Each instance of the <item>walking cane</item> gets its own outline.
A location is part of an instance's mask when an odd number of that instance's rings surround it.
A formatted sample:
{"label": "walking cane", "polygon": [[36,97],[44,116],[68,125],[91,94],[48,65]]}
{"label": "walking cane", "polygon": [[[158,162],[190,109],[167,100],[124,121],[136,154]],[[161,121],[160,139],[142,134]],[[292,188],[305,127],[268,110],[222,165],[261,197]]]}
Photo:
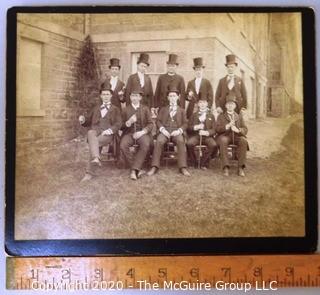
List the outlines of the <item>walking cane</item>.
{"label": "walking cane", "polygon": [[199,150],[198,165],[199,170],[201,166],[202,151],[202,135],[200,135],[200,139]]}

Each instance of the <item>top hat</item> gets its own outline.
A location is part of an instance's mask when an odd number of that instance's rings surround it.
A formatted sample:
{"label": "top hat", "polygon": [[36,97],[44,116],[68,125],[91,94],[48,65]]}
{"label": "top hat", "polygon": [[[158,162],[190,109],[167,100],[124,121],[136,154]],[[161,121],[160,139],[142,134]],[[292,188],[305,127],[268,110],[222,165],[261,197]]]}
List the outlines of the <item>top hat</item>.
{"label": "top hat", "polygon": [[226,62],[225,66],[232,64],[235,64],[236,66],[238,65],[236,60],[236,56],[232,54],[230,54],[226,56]]}
{"label": "top hat", "polygon": [[148,66],[150,65],[149,62],[149,55],[146,53],[141,53],[138,59],[137,64],[142,63],[144,63],[148,65]]}
{"label": "top hat", "polygon": [[176,95],[180,95],[180,91],[176,85],[169,84],[167,90],[167,96],[170,92],[174,92],[178,94]]}
{"label": "top hat", "polygon": [[168,59],[167,64],[172,64],[179,65],[178,60],[178,55],[176,54],[169,54],[169,55]]}
{"label": "top hat", "polygon": [[203,59],[200,57],[195,58],[193,60],[194,64],[193,69],[198,68],[196,67],[200,67],[204,68],[205,66],[203,64]]}
{"label": "top hat", "polygon": [[106,82],[102,83],[100,87],[100,93],[103,91],[111,91],[109,92],[113,93],[112,86],[107,80]]}
{"label": "top hat", "polygon": [[234,94],[230,93],[226,96],[226,104],[229,102],[234,102],[237,106],[237,102],[236,97]]}
{"label": "top hat", "polygon": [[140,85],[134,85],[130,92],[130,94],[138,94],[143,95],[144,93]]}
{"label": "top hat", "polygon": [[112,67],[119,67],[119,69],[121,68],[120,64],[120,60],[117,58],[111,58],[110,61],[109,69]]}

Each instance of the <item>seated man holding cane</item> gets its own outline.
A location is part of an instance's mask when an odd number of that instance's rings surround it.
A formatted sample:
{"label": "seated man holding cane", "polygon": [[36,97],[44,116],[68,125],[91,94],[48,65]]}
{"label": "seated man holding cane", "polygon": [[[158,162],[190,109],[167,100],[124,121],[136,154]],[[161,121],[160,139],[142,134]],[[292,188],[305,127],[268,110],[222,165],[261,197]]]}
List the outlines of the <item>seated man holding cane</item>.
{"label": "seated man holding cane", "polygon": [[96,175],[96,168],[101,165],[100,160],[100,156],[99,147],[107,145],[111,143],[120,128],[122,123],[121,116],[121,112],[119,108],[111,104],[112,95],[111,84],[102,84],[100,91],[100,97],[103,103],[95,106],[90,112],[88,116],[79,115],[79,121],[81,125],[85,126],[90,126],[87,136],[89,146],[90,156],[89,162],[87,167],[85,175],[81,181],[85,181],[89,180]]}
{"label": "seated man holding cane", "polygon": [[159,130],[159,133],[154,147],[152,159],[152,167],[148,173],[149,176],[151,176],[158,172],[160,165],[160,160],[164,145],[169,141],[175,142],[177,146],[178,162],[178,166],[181,173],[185,176],[191,176],[187,169],[187,163],[186,150],[184,138],[184,134],[187,127],[187,122],[185,110],[178,106],[178,100],[180,96],[180,93],[177,87],[169,85],[167,93],[167,98],[169,101],[169,105],[162,107],[159,113],[157,120],[157,126]]}
{"label": "seated man holding cane", "polygon": [[217,142],[218,142],[224,175],[229,177],[229,172],[228,145],[231,144],[237,145],[238,171],[238,175],[244,177],[245,175],[244,170],[246,162],[246,153],[248,149],[248,143],[246,139],[246,135],[248,131],[247,126],[246,126],[241,114],[237,114],[235,110],[237,106],[236,99],[235,97],[229,95],[225,104],[226,110],[225,112],[219,115],[217,119],[216,130],[218,134]]}
{"label": "seated man holding cane", "polygon": [[[131,89],[130,98],[130,104],[128,104],[122,112],[123,120],[123,134],[120,143],[120,149],[127,161],[131,167],[130,177],[132,180],[136,180],[141,177],[144,172],[142,169],[143,164],[153,143],[151,133],[153,126],[153,124],[149,107],[142,104],[141,102],[143,95],[143,90],[138,86]],[[130,149],[132,147],[137,149],[134,154]]]}
{"label": "seated man holding cane", "polygon": [[[210,111],[208,107],[208,98],[199,96],[198,101],[198,113],[193,113],[188,123],[188,132],[190,136],[187,141],[187,148],[189,157],[194,165],[194,166],[205,170],[208,168],[210,159],[212,154],[217,151],[217,145],[213,137],[215,133],[215,119],[213,115]],[[195,146],[200,145],[201,150],[201,145],[206,145],[207,147],[206,151],[199,150],[199,154],[198,163],[196,163],[196,155]]]}

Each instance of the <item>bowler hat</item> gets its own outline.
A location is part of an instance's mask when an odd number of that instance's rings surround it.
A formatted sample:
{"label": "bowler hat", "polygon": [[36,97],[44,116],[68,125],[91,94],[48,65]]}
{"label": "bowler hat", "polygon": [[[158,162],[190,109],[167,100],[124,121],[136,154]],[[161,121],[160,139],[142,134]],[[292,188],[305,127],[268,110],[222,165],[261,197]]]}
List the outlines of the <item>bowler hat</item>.
{"label": "bowler hat", "polygon": [[236,56],[234,54],[230,54],[226,56],[226,62],[225,66],[232,64],[238,65],[236,60]]}
{"label": "bowler hat", "polygon": [[174,92],[178,94],[176,95],[180,95],[180,91],[176,85],[169,84],[167,90],[167,96],[170,92]]}
{"label": "bowler hat", "polygon": [[139,86],[141,85],[134,85],[130,92],[130,94],[139,94],[143,95],[144,93],[141,87]]}
{"label": "bowler hat", "polygon": [[119,67],[119,69],[121,68],[120,64],[120,60],[117,58],[112,58],[111,57],[110,62],[109,68],[114,67]]}
{"label": "bowler hat", "polygon": [[236,97],[234,94],[230,93],[226,96],[226,104],[229,102],[234,102],[237,106],[237,102]]}
{"label": "bowler hat", "polygon": [[148,66],[150,65],[149,62],[149,55],[146,53],[141,53],[138,59],[137,64],[142,63],[144,63],[148,65]]}
{"label": "bowler hat", "polygon": [[169,58],[168,59],[167,64],[174,64],[179,65],[178,60],[178,55],[176,54],[169,54]]}
{"label": "bowler hat", "polygon": [[202,94],[202,92],[199,92],[198,99],[198,101],[203,100],[208,101],[208,97],[207,96]]}
{"label": "bowler hat", "polygon": [[100,87],[100,93],[103,91],[111,91],[109,92],[113,93],[112,86],[107,80],[106,82],[102,83]]}
{"label": "bowler hat", "polygon": [[196,67],[200,67],[204,68],[205,66],[203,64],[203,59],[200,57],[195,58],[193,60],[194,64],[193,69],[198,68]]}

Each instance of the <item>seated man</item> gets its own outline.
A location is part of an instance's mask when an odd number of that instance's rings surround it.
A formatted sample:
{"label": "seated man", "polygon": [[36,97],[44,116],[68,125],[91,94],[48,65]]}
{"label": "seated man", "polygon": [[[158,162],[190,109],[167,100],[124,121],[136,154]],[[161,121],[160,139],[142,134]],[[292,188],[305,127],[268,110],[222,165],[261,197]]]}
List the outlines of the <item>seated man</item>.
{"label": "seated man", "polygon": [[122,122],[121,117],[121,113],[119,108],[111,104],[112,93],[111,86],[107,84],[103,84],[100,90],[100,97],[103,103],[95,106],[90,112],[88,116],[79,115],[79,122],[84,126],[90,126],[87,136],[88,143],[89,145],[90,157],[85,176],[81,181],[90,180],[96,173],[96,167],[101,166],[100,159],[99,147],[101,147],[112,143],[114,137],[117,133],[121,126]]}
{"label": "seated man", "polygon": [[[122,113],[123,119],[123,134],[120,143],[120,149],[131,167],[130,179],[137,180],[144,172],[142,169],[143,164],[149,152],[149,150],[152,145],[152,140],[151,131],[153,127],[153,123],[151,117],[151,112],[148,106],[146,106],[141,103],[143,92],[140,87],[136,87],[131,90],[130,97],[130,101],[131,103],[126,106]],[[137,145],[137,151],[134,155],[129,148],[135,145]]]}
{"label": "seated man", "polygon": [[[213,115],[210,111],[208,107],[208,102],[207,97],[199,97],[198,104],[198,113],[193,113],[188,123],[188,132],[190,136],[187,141],[187,148],[189,157],[192,161],[195,167],[198,167],[200,163],[200,168],[204,170],[208,169],[210,159],[212,154],[217,151],[217,145],[213,137],[215,133],[215,119]],[[195,146],[200,144],[201,145],[206,145],[207,149],[203,153],[203,154],[199,160],[201,162],[196,163],[196,155]]]}
{"label": "seated man", "polygon": [[178,106],[178,100],[180,96],[179,90],[175,87],[169,86],[169,89],[167,93],[167,97],[169,101],[169,105],[161,108],[157,120],[157,125],[159,132],[155,145],[153,152],[151,168],[147,175],[151,176],[158,172],[160,165],[160,160],[163,149],[165,143],[169,141],[176,143],[178,152],[178,166],[181,173],[186,176],[191,176],[187,169],[186,149],[183,135],[187,127],[187,122],[185,110]]}
{"label": "seated man", "polygon": [[246,161],[246,153],[248,149],[248,143],[246,139],[246,135],[248,131],[247,126],[246,126],[241,114],[237,114],[235,111],[236,107],[236,102],[235,98],[229,96],[225,105],[226,111],[218,116],[217,120],[216,129],[218,136],[217,140],[219,147],[223,170],[225,176],[229,176],[229,171],[228,146],[229,144],[233,144],[237,145],[238,169],[238,176],[245,176],[244,170]]}

